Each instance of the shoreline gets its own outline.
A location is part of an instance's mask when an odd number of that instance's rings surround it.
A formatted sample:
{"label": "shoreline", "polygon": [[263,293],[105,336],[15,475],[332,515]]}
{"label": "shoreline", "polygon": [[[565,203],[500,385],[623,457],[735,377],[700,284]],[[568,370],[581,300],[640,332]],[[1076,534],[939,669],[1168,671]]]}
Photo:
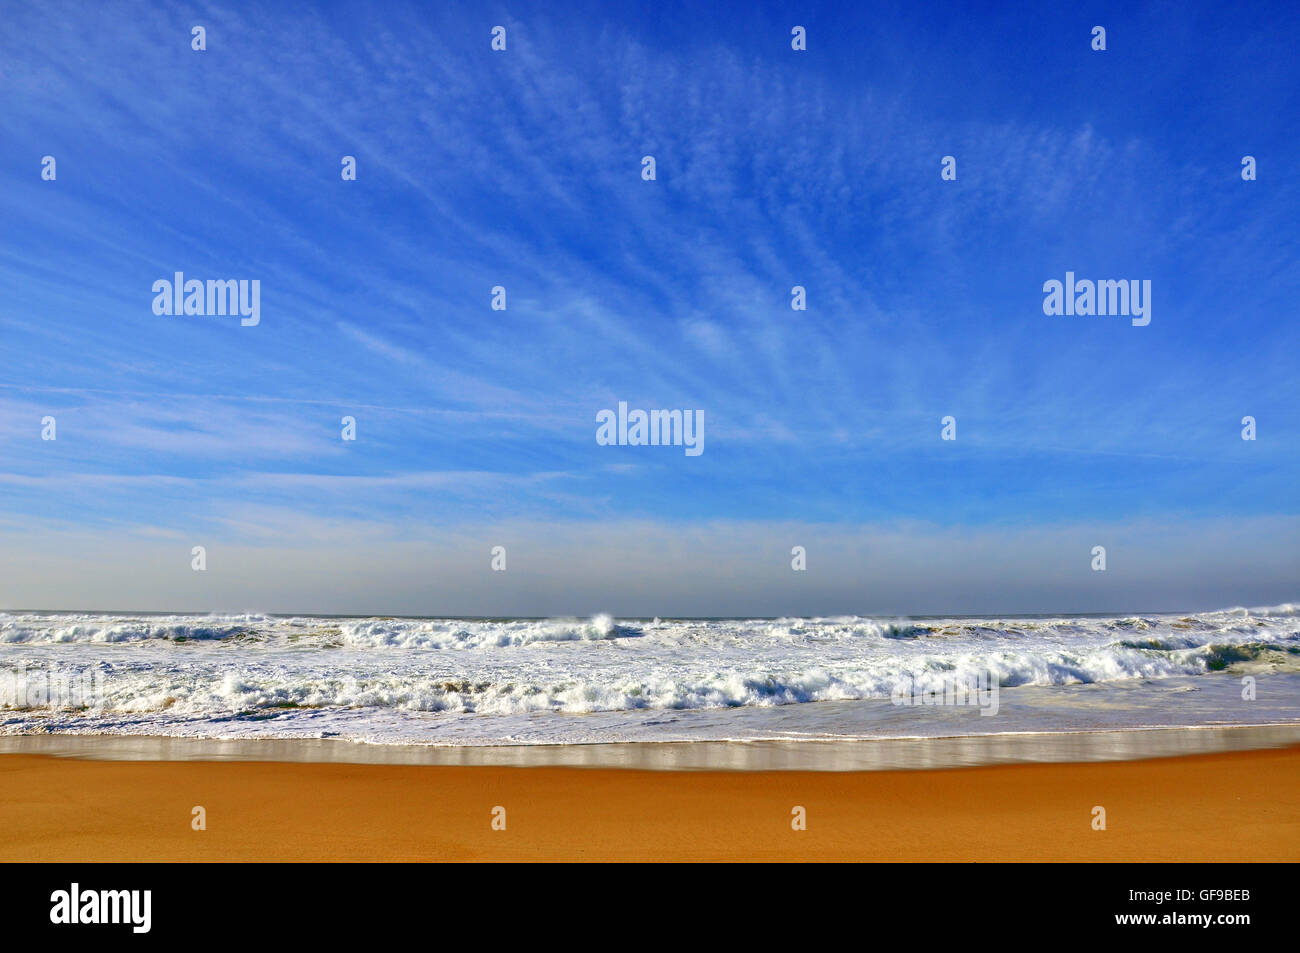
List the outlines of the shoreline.
{"label": "shoreline", "polygon": [[0,735],[0,756],[19,754],[97,761],[306,763],[488,767],[571,768],[656,771],[816,771],[837,772],[932,770],[1015,764],[1135,761],[1203,754],[1274,749],[1300,745],[1300,723],[1258,725],[1158,727],[871,739],[817,738],[486,745],[387,744],[316,738],[258,738],[214,739],[143,735],[99,734]]}
{"label": "shoreline", "polygon": [[[1131,761],[1013,764],[945,769],[846,771],[651,771],[631,769],[275,762],[94,760],[31,754],[0,754],[0,860],[85,862],[296,861],[1203,861],[1299,861],[1300,857],[1300,744],[1287,747]],[[1105,810],[1106,830],[1094,829],[1098,807]],[[807,829],[791,825],[800,808]],[[192,827],[200,807],[205,829]],[[506,829],[492,828],[499,811]]]}

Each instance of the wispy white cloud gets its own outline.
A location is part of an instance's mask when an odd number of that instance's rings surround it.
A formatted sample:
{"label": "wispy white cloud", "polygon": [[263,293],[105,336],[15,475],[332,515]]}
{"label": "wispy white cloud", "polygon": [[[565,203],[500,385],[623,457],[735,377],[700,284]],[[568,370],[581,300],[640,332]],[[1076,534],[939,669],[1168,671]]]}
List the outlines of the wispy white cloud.
{"label": "wispy white cloud", "polygon": [[[699,521],[715,515],[860,519],[873,506],[957,527],[1011,520],[1110,519],[1115,512],[1250,516],[1295,508],[1283,478],[1298,454],[1294,326],[1278,317],[1300,289],[1294,234],[1297,186],[1273,181],[1264,196],[1218,201],[1222,171],[1197,145],[1197,129],[1132,129],[1043,89],[1053,108],[990,102],[963,113],[961,88],[942,103],[917,91],[916,79],[824,59],[800,73],[755,51],[751,24],[683,46],[609,16],[571,17],[539,11],[508,21],[510,54],[490,55],[482,22],[466,10],[389,6],[377,11],[220,6],[205,10],[210,50],[198,56],[169,7],[140,2],[119,8],[15,7],[0,43],[0,105],[15,155],[59,154],[60,180],[46,184],[21,163],[0,175],[0,213],[23,242],[0,243],[0,327],[8,358],[0,376],[1,511],[160,529],[236,524],[262,539],[259,520],[231,517],[235,503],[278,509],[290,495],[316,520],[335,508],[361,523],[475,515]],[[1093,267],[1157,276],[1159,315],[1143,333],[1100,322],[1053,323],[1040,313],[1042,279]],[[696,462],[595,448],[593,413],[616,402],[705,410],[709,451]],[[159,318],[149,308],[151,280],[176,271],[262,280],[264,323],[254,330],[208,318]],[[1235,431],[1244,413],[1259,417],[1262,440],[1244,448]],[[957,445],[938,444],[939,417],[959,418]],[[958,155],[958,182],[939,181],[939,157]],[[59,416],[59,441],[38,441],[43,414]],[[339,440],[341,415],[359,416],[360,440]],[[358,182],[338,179],[341,155],[358,157]],[[509,309],[490,311],[488,288],[507,286]],[[640,181],[641,155],[657,156],[659,180]],[[808,311],[789,309],[792,285],[808,288]],[[922,45],[941,41],[907,20]]]}

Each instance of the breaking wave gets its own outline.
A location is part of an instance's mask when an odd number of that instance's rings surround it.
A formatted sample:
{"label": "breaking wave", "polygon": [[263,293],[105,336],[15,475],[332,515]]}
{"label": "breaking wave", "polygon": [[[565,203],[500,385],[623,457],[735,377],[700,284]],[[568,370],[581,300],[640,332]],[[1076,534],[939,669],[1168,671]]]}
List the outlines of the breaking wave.
{"label": "breaking wave", "polygon": [[[1260,610],[1235,609],[1188,615],[990,619],[890,620],[859,618],[736,620],[661,620],[619,623],[605,614],[588,619],[498,620],[228,616],[114,616],[87,614],[0,614],[0,707],[21,715],[0,725],[0,730],[27,730],[34,713],[76,711],[85,717],[115,713],[163,713],[170,717],[225,719],[334,708],[487,714],[706,709],[887,698],[902,677],[920,685],[991,673],[1002,688],[1075,685],[1206,675],[1227,670],[1300,671],[1300,621],[1293,605]],[[61,694],[59,679],[93,683],[93,690]]]}

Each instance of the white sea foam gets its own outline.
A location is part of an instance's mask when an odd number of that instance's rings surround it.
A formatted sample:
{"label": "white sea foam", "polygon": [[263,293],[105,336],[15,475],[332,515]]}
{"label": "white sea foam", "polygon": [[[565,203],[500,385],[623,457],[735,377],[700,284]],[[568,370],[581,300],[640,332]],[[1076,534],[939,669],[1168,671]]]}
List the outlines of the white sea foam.
{"label": "white sea foam", "polygon": [[[0,614],[0,732],[88,730],[208,735],[295,732],[344,721],[350,737],[382,736],[398,720],[435,737],[447,718],[543,718],[545,713],[693,712],[885,700],[902,677],[921,688],[992,672],[1005,690],[1198,678],[1230,666],[1254,666],[1263,671],[1294,670],[1300,660],[1300,625],[1294,605],[1271,608],[1160,616],[894,620],[862,618],[616,621],[606,615],[588,619],[496,620],[226,616],[120,616],[85,614]],[[38,691],[52,679],[92,676],[94,697],[63,705],[57,693]]]}

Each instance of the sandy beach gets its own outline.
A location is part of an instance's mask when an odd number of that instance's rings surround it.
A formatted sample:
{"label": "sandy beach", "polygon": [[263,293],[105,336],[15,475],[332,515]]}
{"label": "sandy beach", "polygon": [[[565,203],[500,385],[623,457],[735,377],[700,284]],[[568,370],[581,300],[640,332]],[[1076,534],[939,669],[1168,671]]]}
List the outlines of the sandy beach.
{"label": "sandy beach", "polygon": [[[1140,761],[1006,765],[940,770],[840,772],[798,771],[658,771],[574,768],[182,761],[101,761],[22,754],[0,755],[0,859],[7,861],[706,861],[1300,861],[1300,746]],[[806,809],[807,830],[792,830],[792,809]],[[1093,807],[1106,810],[1106,831],[1093,830]],[[206,810],[206,830],[191,829],[195,806]],[[495,807],[505,808],[505,830],[491,828]]]}

